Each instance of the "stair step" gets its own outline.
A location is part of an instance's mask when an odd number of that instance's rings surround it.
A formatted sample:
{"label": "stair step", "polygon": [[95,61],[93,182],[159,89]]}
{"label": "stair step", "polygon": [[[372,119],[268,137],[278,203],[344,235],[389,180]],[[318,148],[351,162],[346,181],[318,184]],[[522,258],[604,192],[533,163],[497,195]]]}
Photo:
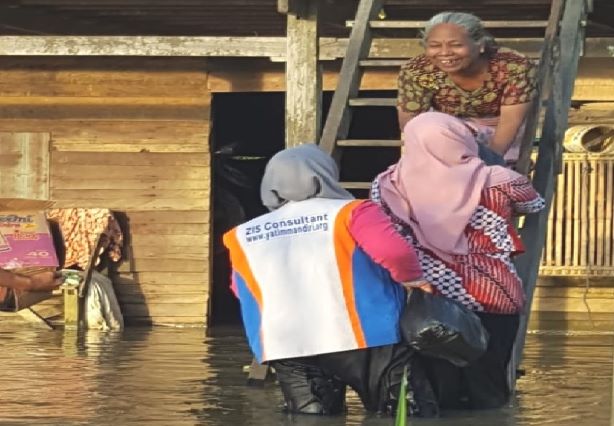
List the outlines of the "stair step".
{"label": "stair step", "polygon": [[408,59],[366,59],[359,62],[360,66],[365,67],[399,67],[406,63]]}
{"label": "stair step", "polygon": [[[548,20],[515,20],[513,21],[482,21],[484,28],[544,28],[548,25]],[[384,29],[422,29],[426,25],[427,21],[410,21],[400,20],[396,21],[392,20],[383,20],[379,21],[370,21],[369,23],[371,28]],[[346,27],[352,27],[355,21],[346,21]]]}
{"label": "stair step", "polygon": [[396,106],[397,98],[354,98],[349,100],[349,105],[356,107],[373,106],[394,107]]}
{"label": "stair step", "polygon": [[346,189],[370,189],[371,187],[371,182],[340,182],[341,186]]}
{"label": "stair step", "polygon": [[401,140],[386,140],[364,139],[347,139],[345,140],[337,140],[337,146],[350,147],[398,147],[402,146]]}

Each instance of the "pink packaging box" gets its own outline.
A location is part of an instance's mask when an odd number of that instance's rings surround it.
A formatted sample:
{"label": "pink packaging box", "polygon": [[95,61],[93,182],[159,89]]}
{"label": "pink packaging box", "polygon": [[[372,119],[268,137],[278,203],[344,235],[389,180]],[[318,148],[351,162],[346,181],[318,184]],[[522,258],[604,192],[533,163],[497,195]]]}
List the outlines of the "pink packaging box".
{"label": "pink packaging box", "polygon": [[45,215],[41,210],[27,210],[29,203],[18,203],[20,209],[11,211],[2,209],[5,205],[0,200],[0,268],[9,270],[33,267],[58,267],[58,261]]}

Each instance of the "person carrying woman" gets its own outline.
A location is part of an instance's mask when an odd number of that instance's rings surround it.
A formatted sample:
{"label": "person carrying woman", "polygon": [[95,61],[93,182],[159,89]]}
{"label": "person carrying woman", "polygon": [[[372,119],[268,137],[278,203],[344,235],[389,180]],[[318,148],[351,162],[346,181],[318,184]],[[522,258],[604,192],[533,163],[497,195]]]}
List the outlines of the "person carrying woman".
{"label": "person carrying woman", "polygon": [[544,200],[533,188],[527,178],[502,166],[487,166],[478,156],[478,145],[473,134],[461,120],[450,115],[437,112],[427,112],[414,117],[404,128],[404,152],[398,163],[376,177],[372,185],[371,199],[380,205],[396,226],[398,232],[416,249],[425,280],[433,285],[434,292],[457,301],[477,314],[490,336],[487,351],[478,361],[464,368],[458,368],[444,361],[428,359],[427,369],[441,408],[494,408],[504,405],[509,395],[506,371],[519,323],[519,315],[525,303],[522,283],[512,264],[512,256],[522,252],[523,246],[513,224],[513,215],[537,212],[544,208]]}
{"label": "person carrying woman", "polygon": [[394,412],[404,368],[409,365],[410,413],[417,416],[431,416],[438,413],[431,388],[422,371],[412,359],[413,349],[400,342],[399,320],[405,300],[405,287],[418,287],[430,292],[430,285],[425,282],[414,250],[395,230],[392,224],[377,205],[368,200],[356,200],[338,183],[339,173],[334,160],[314,144],[306,144],[278,152],[267,164],[261,186],[261,200],[271,211],[233,229],[224,235],[224,244],[229,249],[232,268],[232,289],[240,302],[244,326],[250,347],[259,362],[268,362],[275,370],[289,412],[308,414],[337,414],[343,411],[346,384],[357,392],[367,410],[385,413]]}
{"label": "person carrying woman", "polygon": [[497,46],[492,37],[486,32],[480,19],[472,14],[460,12],[442,12],[432,17],[425,26],[423,33],[424,53],[412,58],[402,67],[398,77],[398,89],[397,108],[401,131],[407,122],[419,114],[430,110],[442,112],[465,120],[484,144],[497,154],[504,157],[507,163],[512,164],[518,159],[525,118],[530,108],[531,101],[536,96],[536,66],[532,61],[514,50]]}

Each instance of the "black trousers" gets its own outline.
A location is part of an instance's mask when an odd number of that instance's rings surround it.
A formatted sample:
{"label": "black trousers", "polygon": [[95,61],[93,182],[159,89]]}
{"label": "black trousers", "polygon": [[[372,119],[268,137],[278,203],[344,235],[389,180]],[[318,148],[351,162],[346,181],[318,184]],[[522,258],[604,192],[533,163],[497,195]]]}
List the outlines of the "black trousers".
{"label": "black trousers", "polygon": [[426,368],[427,375],[437,396],[438,405],[442,409],[479,409],[500,408],[508,402],[510,391],[507,379],[507,369],[519,324],[519,316],[477,313],[490,336],[487,350],[482,357],[472,364],[463,368],[457,367],[446,361],[432,358],[424,358],[423,364]]}
{"label": "black trousers", "polygon": [[425,375],[421,360],[412,349],[402,343],[386,346],[270,362],[276,371],[277,375],[287,407],[290,412],[307,414],[337,414],[343,412],[345,407],[345,390],[347,385],[357,392],[366,410],[374,412],[393,414],[396,410],[401,382],[406,365],[408,373],[408,411],[412,416],[432,417],[438,415],[438,410],[435,396]]}
{"label": "black trousers", "polygon": [[477,314],[490,335],[488,347],[484,355],[471,365],[461,368],[443,360],[422,356],[403,343],[379,347],[270,362],[276,371],[287,408],[290,412],[308,414],[338,414],[344,410],[345,390],[348,385],[357,392],[365,408],[369,411],[391,414],[396,411],[401,380],[405,367],[408,366],[408,411],[412,416],[431,417],[438,415],[439,409],[476,409],[499,408],[506,404],[509,398],[509,386],[507,382],[507,367],[519,323],[519,317],[515,315]]}

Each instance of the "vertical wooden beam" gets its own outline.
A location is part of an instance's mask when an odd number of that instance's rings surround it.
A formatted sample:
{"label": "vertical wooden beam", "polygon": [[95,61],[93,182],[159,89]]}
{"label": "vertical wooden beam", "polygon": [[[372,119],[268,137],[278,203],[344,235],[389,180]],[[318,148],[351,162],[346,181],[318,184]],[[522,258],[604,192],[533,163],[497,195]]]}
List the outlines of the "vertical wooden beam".
{"label": "vertical wooden beam", "polygon": [[318,0],[303,0],[302,12],[290,9],[287,18],[287,52],[286,75],[286,147],[296,146],[302,143],[309,142],[316,143],[319,137],[321,125],[321,69],[318,63],[319,52],[318,33]]}
{"label": "vertical wooden beam", "polygon": [[521,232],[521,236],[526,248],[525,252],[516,259],[516,267],[524,285],[527,301],[527,305],[521,317],[515,344],[508,370],[511,389],[515,389],[516,372],[521,362],[528,322],[544,242],[547,219],[552,201],[562,157],[562,142],[565,130],[568,126],[568,113],[575,81],[583,37],[583,33],[580,27],[586,16],[583,2],[568,0],[565,4],[559,37],[552,47],[556,49],[555,61],[552,72],[552,88],[548,101],[536,165],[532,183],[535,188],[545,199],[545,209],[538,213],[527,216]]}

